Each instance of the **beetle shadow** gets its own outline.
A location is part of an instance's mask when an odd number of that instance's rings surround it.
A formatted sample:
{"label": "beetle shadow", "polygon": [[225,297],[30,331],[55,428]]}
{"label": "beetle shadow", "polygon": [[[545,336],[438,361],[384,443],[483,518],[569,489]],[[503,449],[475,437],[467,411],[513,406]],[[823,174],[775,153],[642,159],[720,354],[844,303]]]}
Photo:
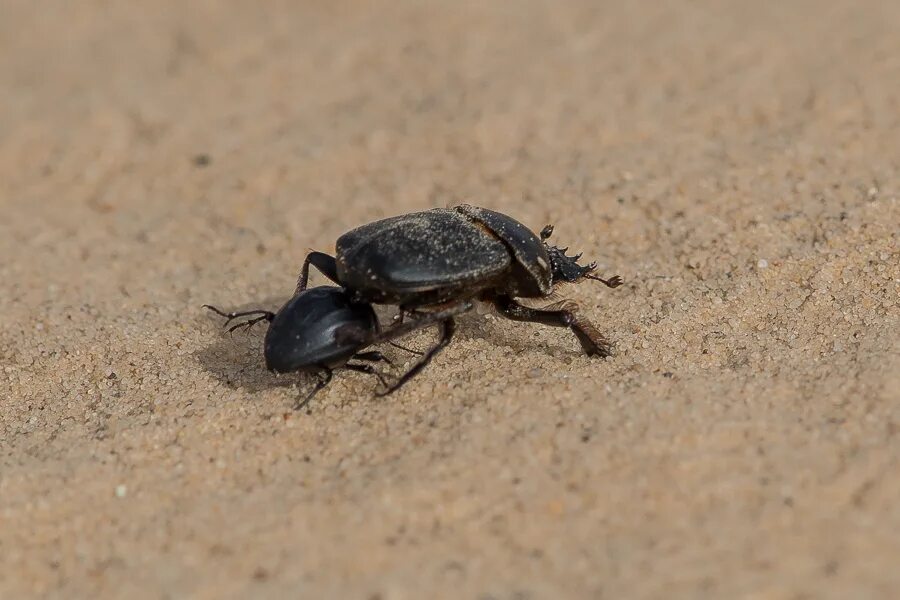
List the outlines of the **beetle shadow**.
{"label": "beetle shadow", "polygon": [[[454,340],[481,340],[498,349],[508,349],[516,353],[533,352],[538,351],[556,359],[568,354],[577,355],[582,353],[574,334],[571,334],[571,346],[564,341],[548,343],[554,336],[541,336],[548,331],[569,331],[566,329],[546,326],[535,323],[517,322],[503,317],[490,310],[491,320],[473,310],[455,317],[456,325]],[[394,341],[418,352],[425,351],[437,341],[436,326],[432,325],[412,332]],[[381,307],[375,307],[383,326],[388,327],[392,321],[387,317],[382,316]],[[391,350],[385,346],[379,350]]]}
{"label": "beetle shadow", "polygon": [[[307,385],[315,380],[315,376],[307,373],[295,373],[277,376],[266,369],[263,354],[263,345],[268,323],[260,322],[249,331],[239,330],[229,333],[224,328],[225,319],[205,308],[194,318],[198,329],[206,330],[208,325],[213,324],[213,335],[217,336],[214,341],[195,353],[195,357],[200,366],[221,383],[232,389],[242,389],[252,394],[273,389]],[[270,297],[260,301],[232,306],[216,306],[227,312],[237,312],[260,309],[276,312],[287,300],[282,297]],[[375,305],[375,310],[382,327],[389,327],[396,312],[389,307]]]}
{"label": "beetle shadow", "polygon": [[497,316],[493,321],[488,321],[479,315],[464,315],[468,318],[464,321],[460,318],[459,327],[456,331],[456,337],[462,340],[481,340],[498,349],[509,349],[516,353],[540,351],[549,356],[555,357],[567,351],[567,346],[560,344],[550,344],[547,339],[531,337],[534,332],[552,328],[526,323],[518,323]]}
{"label": "beetle shadow", "polygon": [[461,340],[482,340],[492,346],[511,350],[516,353],[539,352],[553,358],[558,358],[568,354],[577,355],[582,352],[574,335],[570,333],[572,344],[552,341],[555,336],[542,334],[546,332],[569,330],[532,323],[518,322],[494,314],[490,321],[482,315],[469,313],[457,318],[458,326],[455,337]]}
{"label": "beetle shadow", "polygon": [[[222,329],[225,319],[203,308],[195,319],[198,328],[212,333],[215,337],[214,341],[195,353],[195,358],[202,367],[217,380],[231,389],[242,389],[253,394],[269,390],[306,385],[315,378],[310,374],[298,373],[278,377],[264,368],[263,345],[267,324],[259,323],[249,331],[238,330],[230,334]],[[498,316],[490,321],[473,312],[457,316],[456,340],[483,340],[491,345],[510,349],[517,353],[539,351],[555,358],[568,353],[578,354],[577,344],[571,346],[559,343],[550,344],[532,337],[532,333],[552,328],[511,321]],[[421,351],[426,349],[436,341],[433,327],[427,327],[396,340],[400,344]],[[277,311],[286,301],[278,296],[257,302],[219,308],[230,311],[261,309]],[[396,313],[386,307],[374,306],[383,328],[389,328]],[[532,330],[516,334],[508,329],[528,329]],[[382,350],[390,351],[386,344]],[[405,354],[397,350],[400,358]]]}

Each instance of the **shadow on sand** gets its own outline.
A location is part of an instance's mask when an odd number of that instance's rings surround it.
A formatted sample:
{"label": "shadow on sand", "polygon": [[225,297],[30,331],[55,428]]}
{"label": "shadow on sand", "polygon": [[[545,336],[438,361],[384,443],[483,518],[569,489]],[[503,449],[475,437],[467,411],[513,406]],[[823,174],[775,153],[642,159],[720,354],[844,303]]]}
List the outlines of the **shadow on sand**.
{"label": "shadow on sand", "polygon": [[[198,361],[203,368],[220,382],[233,389],[241,389],[253,393],[284,387],[311,385],[315,378],[312,374],[301,373],[279,377],[266,370],[263,355],[263,345],[267,324],[259,323],[249,331],[236,331],[231,334],[224,332],[221,328],[213,329],[215,338],[213,342],[195,354]],[[528,336],[532,343],[523,343],[523,337],[504,333],[506,328],[530,327],[525,324],[509,322],[502,319],[487,322],[479,315],[473,312],[457,317],[456,340],[481,339],[492,345],[509,348],[518,353],[538,349],[554,357],[569,350],[574,354],[578,353],[577,343],[570,348],[543,343],[541,339]],[[428,348],[436,339],[433,327],[422,331],[413,333],[397,341],[406,346],[420,351]],[[258,303],[238,306],[219,306],[225,311],[239,311],[260,308],[276,311],[285,300],[277,298],[270,298]],[[197,316],[198,327],[204,328],[211,324],[221,326],[225,319],[205,310]],[[410,355],[402,350],[385,345],[381,350],[399,365],[411,359]],[[376,307],[379,319],[386,328],[392,321],[393,311]],[[396,368],[384,370],[396,377],[401,373]]]}

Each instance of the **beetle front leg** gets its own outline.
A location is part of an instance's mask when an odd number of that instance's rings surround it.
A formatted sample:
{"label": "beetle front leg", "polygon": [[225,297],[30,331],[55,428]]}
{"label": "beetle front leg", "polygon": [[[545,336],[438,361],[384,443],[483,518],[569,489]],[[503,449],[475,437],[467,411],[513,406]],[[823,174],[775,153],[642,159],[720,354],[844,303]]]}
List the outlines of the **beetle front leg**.
{"label": "beetle front leg", "polygon": [[302,266],[295,292],[295,294],[299,293],[305,290],[308,282],[310,265],[315,266],[322,274],[335,283],[340,284],[337,275],[336,259],[333,257],[324,253],[316,251],[312,251],[306,257]]}
{"label": "beetle front leg", "polygon": [[587,355],[592,356],[607,357],[611,355],[611,345],[605,338],[590,322],[577,316],[577,304],[568,300],[560,302],[542,309],[530,308],[519,303],[509,296],[496,296],[490,299],[499,312],[505,317],[512,320],[526,322],[533,322],[556,327],[569,327],[575,335]]}

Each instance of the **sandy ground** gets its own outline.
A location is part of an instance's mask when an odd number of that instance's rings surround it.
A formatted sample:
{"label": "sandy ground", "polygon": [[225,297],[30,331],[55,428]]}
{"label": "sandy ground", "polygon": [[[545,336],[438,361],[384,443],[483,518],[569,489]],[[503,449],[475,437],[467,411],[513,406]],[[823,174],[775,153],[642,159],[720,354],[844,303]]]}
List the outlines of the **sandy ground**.
{"label": "sandy ground", "polygon": [[[900,376],[898,306],[900,205],[900,3],[889,1],[701,2],[303,3],[66,1],[2,0],[0,23],[0,597],[403,598],[896,598],[900,593]],[[473,314],[462,319],[456,341],[416,380],[393,397],[374,399],[372,378],[344,373],[315,400],[311,415],[289,411],[310,378],[273,379],[261,364],[262,330],[230,339],[200,304],[277,307],[290,293],[307,248],[330,250],[339,233],[375,218],[465,201],[509,212],[533,228],[555,222],[556,238],[628,280],[618,291],[589,283],[564,290],[616,344],[617,355],[608,361],[584,358],[570,333]],[[400,364],[410,356],[387,349]]]}

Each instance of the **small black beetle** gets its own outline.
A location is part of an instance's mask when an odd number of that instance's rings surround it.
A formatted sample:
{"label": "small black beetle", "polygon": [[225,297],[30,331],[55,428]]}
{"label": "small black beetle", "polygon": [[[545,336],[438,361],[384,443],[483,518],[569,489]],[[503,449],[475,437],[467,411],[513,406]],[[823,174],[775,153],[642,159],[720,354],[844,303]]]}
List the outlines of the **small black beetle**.
{"label": "small black beetle", "polygon": [[489,301],[505,318],[571,328],[588,356],[610,356],[610,344],[594,326],[577,315],[577,304],[566,300],[537,310],[521,304],[514,298],[543,298],[552,294],[557,283],[594,279],[614,289],[623,283],[618,275],[606,280],[591,274],[597,264],[578,265],[580,254],[569,258],[562,249],[546,244],[553,230],[552,226],[545,227],[538,236],[521,223],[502,213],[468,205],[461,205],[450,209],[436,209],[383,219],[351,230],[337,239],[335,257],[319,252],[309,252],[303,264],[297,286],[298,293],[306,289],[310,264],[348,291],[357,302],[399,305],[401,320],[405,313],[416,316],[414,321],[395,325],[376,338],[375,343],[395,338],[416,329],[437,323],[441,328],[441,338],[413,367],[384,393],[397,389],[423,368],[451,340],[455,327],[453,317],[471,309],[473,300]]}
{"label": "small black beetle", "polygon": [[316,393],[328,384],[335,369],[347,369],[376,375],[387,388],[387,383],[372,365],[349,362],[352,358],[363,361],[388,361],[380,352],[360,352],[364,348],[372,344],[379,332],[378,320],[370,304],[356,302],[346,290],[340,287],[323,286],[308,289],[296,294],[275,313],[263,309],[228,313],[209,305],[203,306],[228,319],[225,326],[235,319],[250,316],[255,317],[229,327],[229,333],[243,326],[248,329],[262,320],[270,322],[264,342],[264,355],[267,368],[274,373],[315,372],[319,378],[313,390],[295,405],[296,410],[306,405]]}

